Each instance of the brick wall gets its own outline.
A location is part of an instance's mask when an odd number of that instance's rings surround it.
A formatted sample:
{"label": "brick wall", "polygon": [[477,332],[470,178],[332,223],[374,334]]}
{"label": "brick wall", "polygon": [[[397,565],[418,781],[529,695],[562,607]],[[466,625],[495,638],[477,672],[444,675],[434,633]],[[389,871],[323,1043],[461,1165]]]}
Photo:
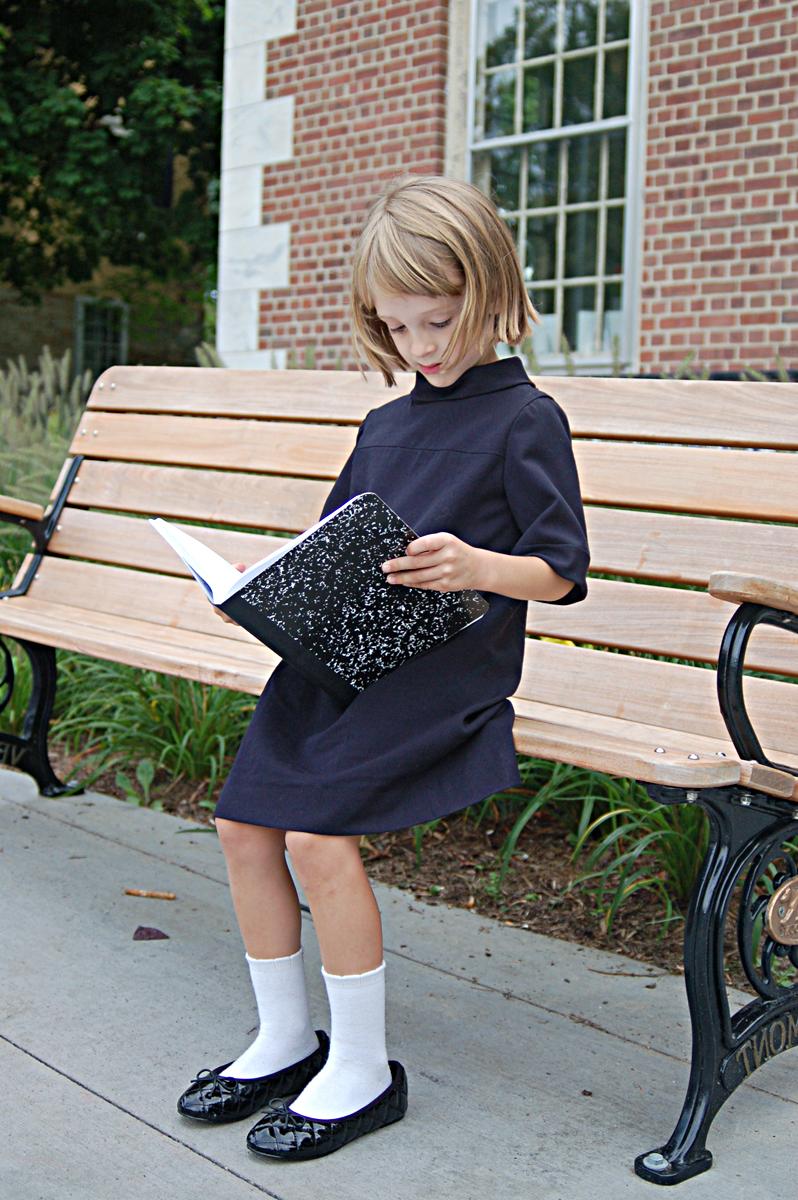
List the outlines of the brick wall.
{"label": "brick wall", "polygon": [[365,213],[384,181],[403,171],[443,173],[444,163],[448,4],[427,0],[354,0],[336,5],[325,0],[298,0],[296,34],[268,42],[265,99],[294,95],[293,159],[263,167],[263,223],[290,222],[289,287],[261,291],[258,342],[262,349],[287,349],[301,366],[307,347],[314,348],[316,366],[353,368],[346,306],[351,253]]}
{"label": "brick wall", "polygon": [[690,0],[650,0],[649,109],[641,312],[641,371],[674,368],[692,349],[696,364],[712,370],[773,367],[778,353],[793,367],[798,353],[798,12],[794,4],[735,0],[701,3]]}

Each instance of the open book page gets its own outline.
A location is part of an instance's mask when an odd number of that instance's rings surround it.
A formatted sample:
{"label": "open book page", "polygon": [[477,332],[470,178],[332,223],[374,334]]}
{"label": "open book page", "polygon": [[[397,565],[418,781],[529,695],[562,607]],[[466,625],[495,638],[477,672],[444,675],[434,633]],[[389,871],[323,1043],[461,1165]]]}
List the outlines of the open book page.
{"label": "open book page", "polygon": [[210,602],[216,606],[228,599],[294,547],[318,529],[339,512],[342,505],[295,538],[285,540],[285,544],[241,573],[225,559],[199,540],[187,534],[175,525],[160,518],[149,519],[149,523],[175,551],[200,584]]}

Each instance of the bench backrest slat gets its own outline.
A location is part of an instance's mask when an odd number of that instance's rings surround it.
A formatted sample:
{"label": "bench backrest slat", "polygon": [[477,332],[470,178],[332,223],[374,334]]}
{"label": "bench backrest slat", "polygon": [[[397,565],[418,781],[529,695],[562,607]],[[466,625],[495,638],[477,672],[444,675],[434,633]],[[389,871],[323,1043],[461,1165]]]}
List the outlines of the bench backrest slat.
{"label": "bench backrest slat", "polygon": [[[798,431],[795,420],[797,385],[766,382],[593,378],[586,388],[584,377],[550,377],[535,375],[533,381],[540,389],[553,395],[567,412],[574,436],[770,447],[798,449]],[[365,382],[359,372],[291,370],[259,371],[148,367],[112,367],[93,389],[88,408],[93,411],[168,413],[359,424],[368,410],[412,389],[414,374],[399,371],[395,388],[386,388],[378,372],[366,372]]]}
{"label": "bench backrest slat", "polygon": [[270,475],[260,475],[85,460],[69,494],[70,505],[210,522],[299,532],[317,520],[332,485],[330,481]]}

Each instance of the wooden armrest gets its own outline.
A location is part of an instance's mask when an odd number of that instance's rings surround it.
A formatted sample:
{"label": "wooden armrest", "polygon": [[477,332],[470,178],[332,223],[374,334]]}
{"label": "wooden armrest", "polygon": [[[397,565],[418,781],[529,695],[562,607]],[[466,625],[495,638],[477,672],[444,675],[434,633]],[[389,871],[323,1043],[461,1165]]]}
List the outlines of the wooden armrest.
{"label": "wooden armrest", "polygon": [[798,615],[798,584],[792,584],[779,580],[730,572],[717,572],[710,575],[708,587],[710,594],[719,599],[738,604],[751,603],[768,607]]}
{"label": "wooden armrest", "polygon": [[44,509],[41,505],[20,500],[0,494],[0,516],[5,515],[20,517],[27,520],[38,521],[42,519],[44,514]]}

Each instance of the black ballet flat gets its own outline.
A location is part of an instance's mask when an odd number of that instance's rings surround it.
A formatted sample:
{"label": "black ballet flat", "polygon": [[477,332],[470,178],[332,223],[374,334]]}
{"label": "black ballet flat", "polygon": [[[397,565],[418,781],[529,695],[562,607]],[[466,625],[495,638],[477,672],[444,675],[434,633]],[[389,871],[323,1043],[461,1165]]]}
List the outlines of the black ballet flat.
{"label": "black ballet flat", "polygon": [[291,1112],[287,1101],[272,1103],[247,1135],[247,1146],[257,1154],[272,1158],[294,1161],[306,1160],[332,1153],[357,1138],[401,1119],[406,1113],[408,1100],[407,1079],[403,1065],[399,1061],[389,1060],[392,1082],[382,1093],[367,1105],[353,1113],[340,1118],[318,1119]]}
{"label": "black ballet flat", "polygon": [[329,1038],[325,1030],[315,1030],[320,1044],[311,1054],[299,1061],[271,1074],[250,1079],[238,1079],[220,1074],[230,1065],[230,1061],[213,1069],[203,1068],[177,1101],[177,1111],[187,1117],[217,1124],[239,1120],[250,1116],[276,1098],[295,1098],[324,1065],[329,1054]]}

